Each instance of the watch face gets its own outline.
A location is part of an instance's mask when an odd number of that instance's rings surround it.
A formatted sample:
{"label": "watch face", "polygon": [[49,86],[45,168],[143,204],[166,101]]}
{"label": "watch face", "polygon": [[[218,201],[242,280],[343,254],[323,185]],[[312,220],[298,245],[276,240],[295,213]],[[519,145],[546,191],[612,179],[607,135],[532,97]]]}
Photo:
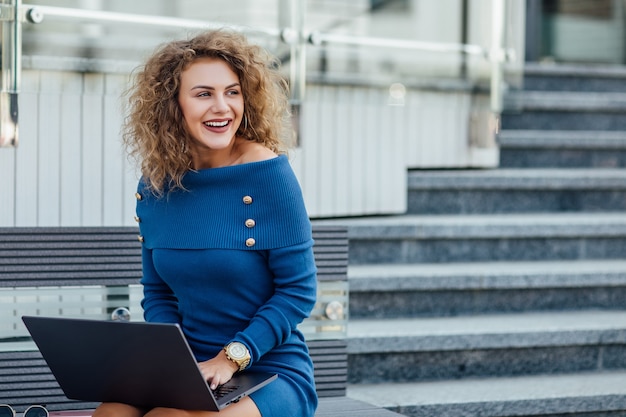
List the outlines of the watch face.
{"label": "watch face", "polygon": [[229,347],[228,351],[232,358],[239,359],[246,357],[247,350],[243,344],[239,343],[232,343]]}

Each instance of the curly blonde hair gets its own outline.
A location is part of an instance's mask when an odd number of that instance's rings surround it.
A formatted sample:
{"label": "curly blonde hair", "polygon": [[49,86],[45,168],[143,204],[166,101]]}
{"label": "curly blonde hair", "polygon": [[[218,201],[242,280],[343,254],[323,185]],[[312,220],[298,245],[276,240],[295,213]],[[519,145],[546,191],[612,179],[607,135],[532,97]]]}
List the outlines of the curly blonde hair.
{"label": "curly blonde hair", "polygon": [[244,35],[228,30],[220,29],[203,32],[188,40],[173,41],[160,46],[139,70],[134,73],[132,86],[125,93],[129,106],[122,133],[123,140],[130,155],[139,161],[144,180],[148,188],[157,195],[161,195],[167,189],[183,188],[182,179],[185,173],[191,169],[191,157],[188,144],[190,140],[178,102],[181,74],[196,59],[204,57],[218,58],[224,60],[238,76],[244,100],[244,119],[237,132],[237,136],[262,144],[278,154],[286,153],[289,142],[288,85],[278,70],[279,61],[261,47],[250,43]]}

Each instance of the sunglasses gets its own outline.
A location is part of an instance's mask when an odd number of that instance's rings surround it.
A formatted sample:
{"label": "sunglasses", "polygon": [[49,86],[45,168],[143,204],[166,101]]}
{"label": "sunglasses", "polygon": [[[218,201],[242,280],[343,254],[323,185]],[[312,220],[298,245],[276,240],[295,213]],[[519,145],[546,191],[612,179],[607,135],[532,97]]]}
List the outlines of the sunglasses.
{"label": "sunglasses", "polygon": [[[40,405],[32,405],[27,408],[24,412],[22,416],[25,417],[49,417],[49,413],[45,407]],[[6,404],[0,404],[0,417],[16,417],[16,411],[10,406]]]}

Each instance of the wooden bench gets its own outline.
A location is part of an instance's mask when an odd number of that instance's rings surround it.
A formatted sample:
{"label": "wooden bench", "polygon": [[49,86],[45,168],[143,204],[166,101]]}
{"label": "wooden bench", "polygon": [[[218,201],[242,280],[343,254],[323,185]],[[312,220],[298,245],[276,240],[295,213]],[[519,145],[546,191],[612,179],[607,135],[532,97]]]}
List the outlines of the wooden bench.
{"label": "wooden bench", "polygon": [[[137,238],[137,229],[133,227],[50,227],[20,228],[0,228],[0,402],[11,404],[19,413],[32,404],[45,404],[49,410],[91,409],[97,404],[69,400],[64,395],[21,322],[23,314],[58,315],[106,320],[118,306],[130,309],[132,320],[142,320],[140,279],[141,275],[141,248]],[[346,397],[347,371],[346,331],[347,327],[348,292],[347,272],[348,250],[347,231],[342,227],[314,226],[313,233],[315,241],[314,251],[318,272],[318,302],[310,318],[301,324],[315,365],[315,377],[320,403],[316,417],[371,417],[398,416],[398,414]]]}

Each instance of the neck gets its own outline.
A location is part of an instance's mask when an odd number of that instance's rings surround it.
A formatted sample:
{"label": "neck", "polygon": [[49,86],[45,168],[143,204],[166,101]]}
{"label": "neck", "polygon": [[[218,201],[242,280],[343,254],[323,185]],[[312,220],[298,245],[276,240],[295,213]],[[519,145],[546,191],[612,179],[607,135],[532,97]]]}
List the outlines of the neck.
{"label": "neck", "polygon": [[241,154],[236,140],[232,146],[224,149],[216,150],[208,150],[202,154],[196,153],[192,158],[194,170],[210,168],[216,168],[230,166],[238,164]]}

